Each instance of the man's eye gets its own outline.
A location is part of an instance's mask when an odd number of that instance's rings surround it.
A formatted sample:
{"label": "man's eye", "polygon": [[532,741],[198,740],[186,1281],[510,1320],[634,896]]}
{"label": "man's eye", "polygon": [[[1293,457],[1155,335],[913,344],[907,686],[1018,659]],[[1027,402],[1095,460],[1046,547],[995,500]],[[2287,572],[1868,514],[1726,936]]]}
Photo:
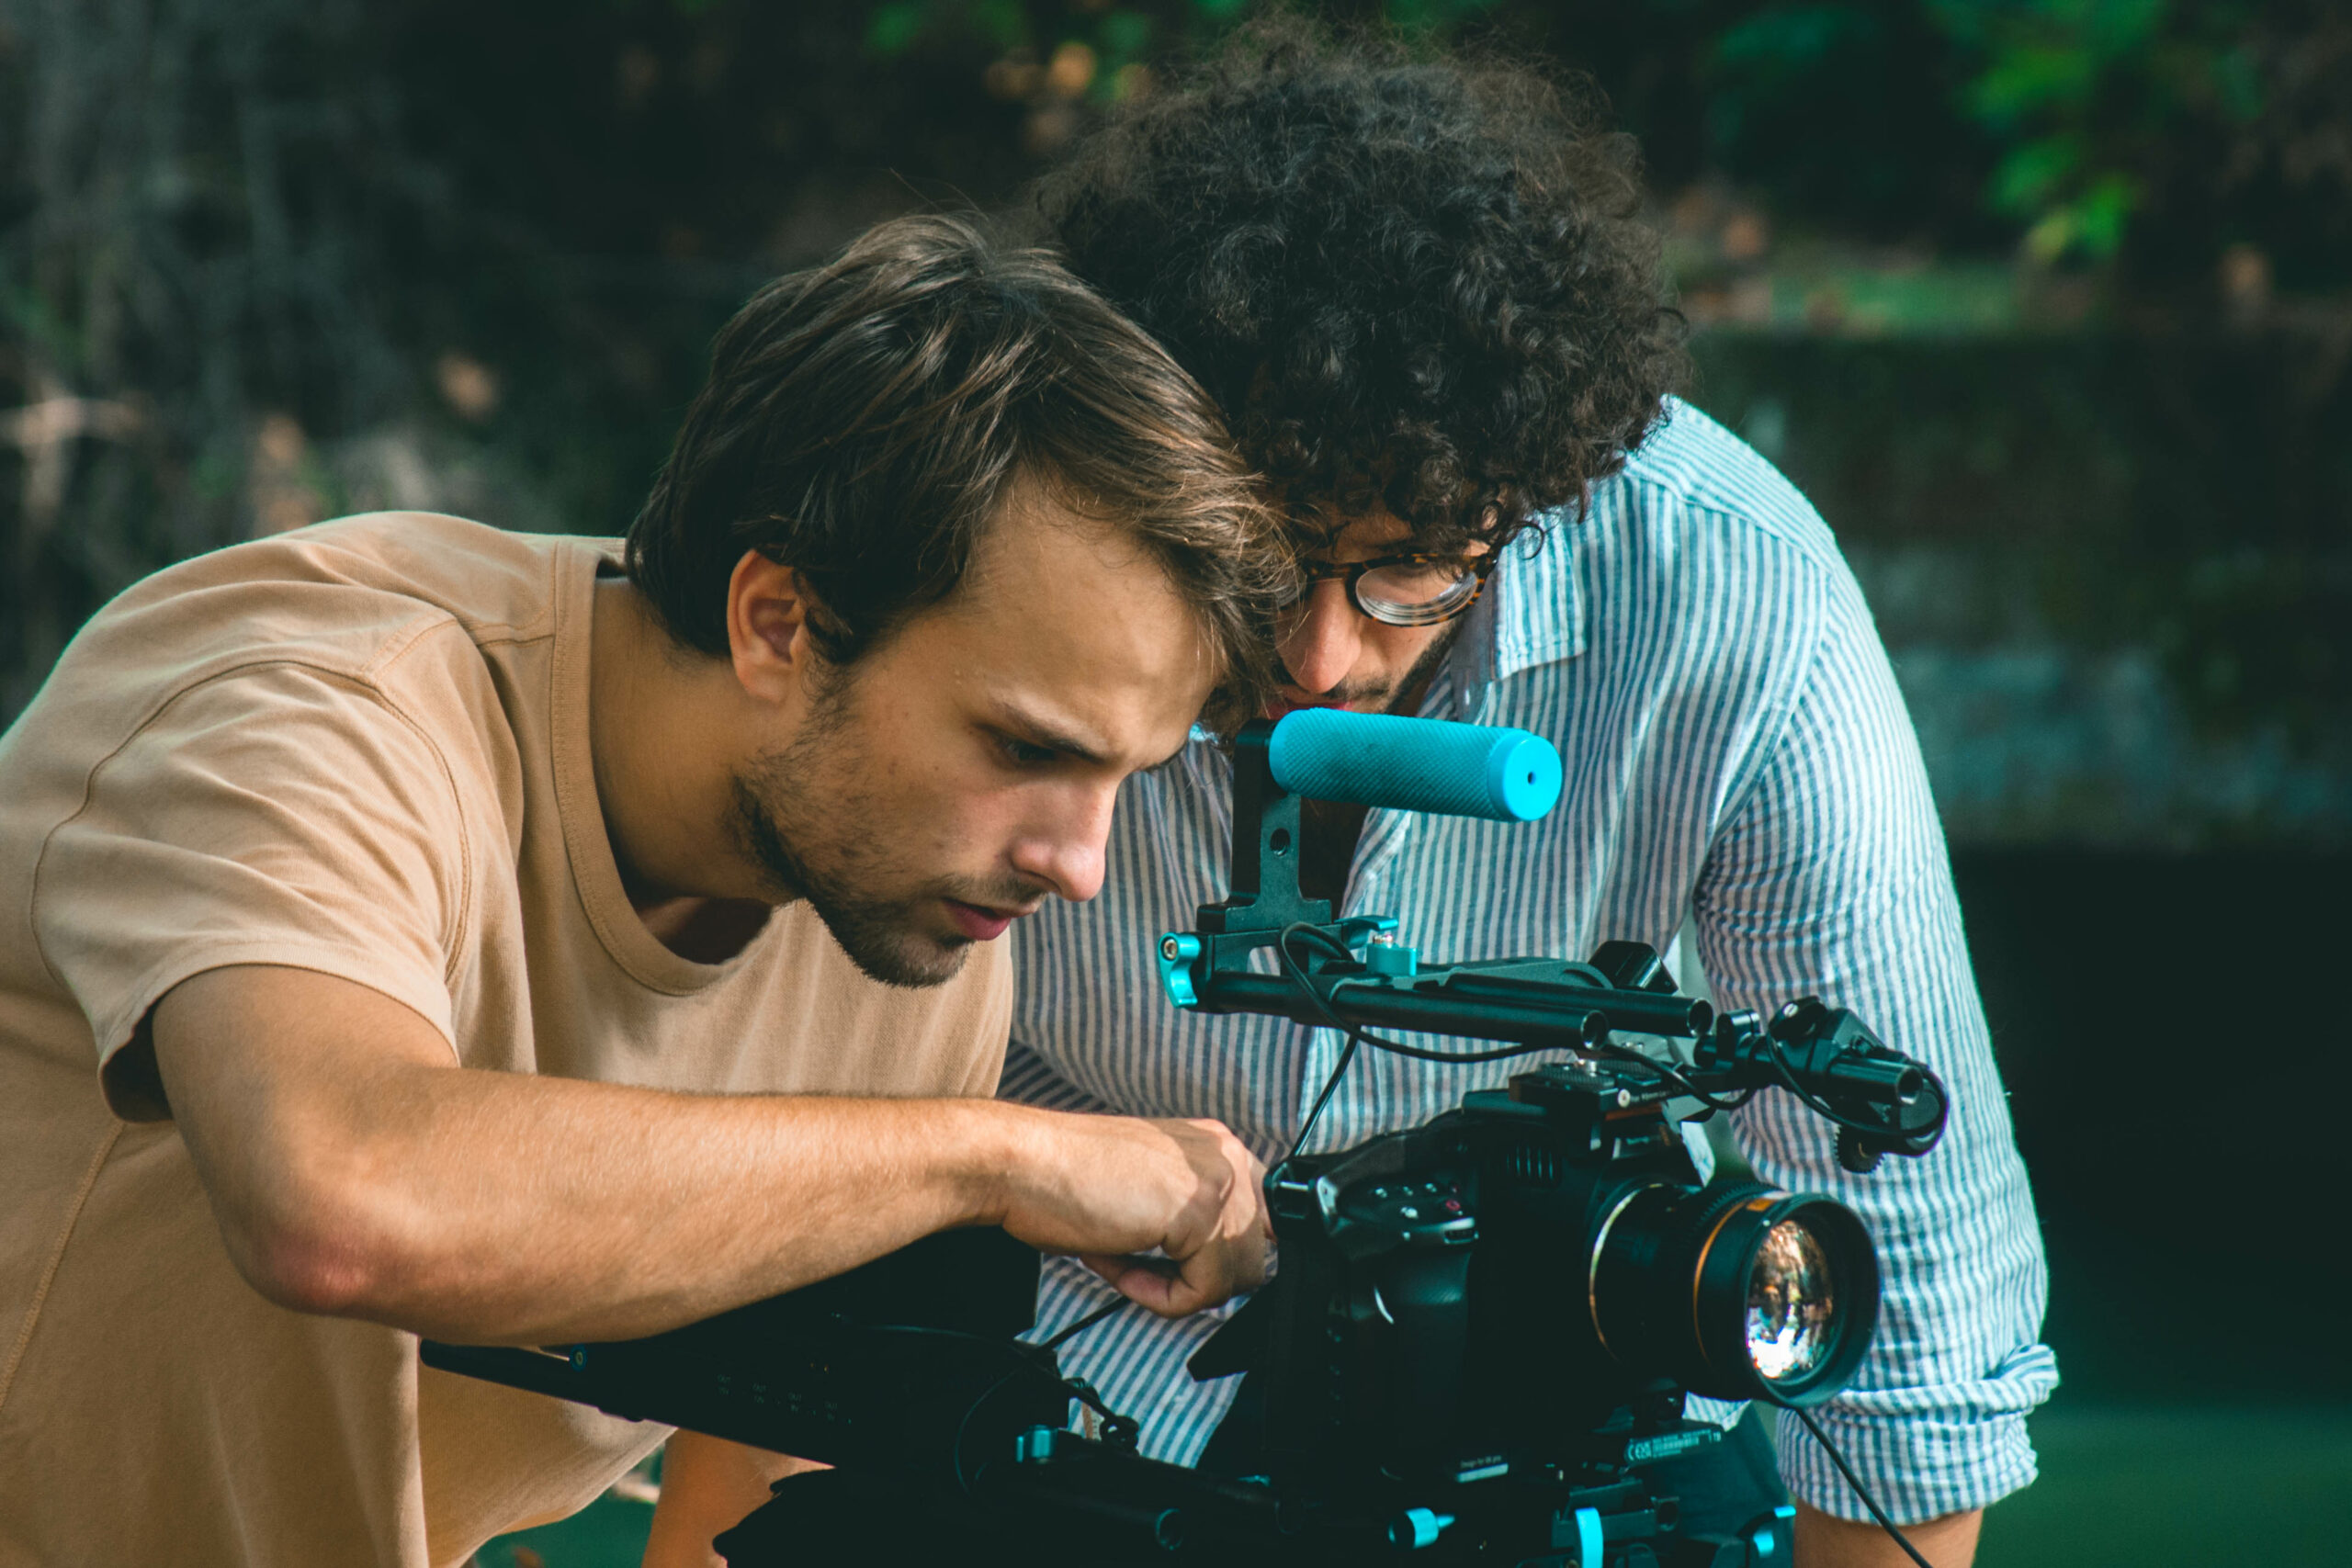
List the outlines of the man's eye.
{"label": "man's eye", "polygon": [[1057,761],[1061,754],[1055,749],[1035,744],[1009,736],[1001,738],[1001,747],[1010,761],[1021,766],[1040,766]]}

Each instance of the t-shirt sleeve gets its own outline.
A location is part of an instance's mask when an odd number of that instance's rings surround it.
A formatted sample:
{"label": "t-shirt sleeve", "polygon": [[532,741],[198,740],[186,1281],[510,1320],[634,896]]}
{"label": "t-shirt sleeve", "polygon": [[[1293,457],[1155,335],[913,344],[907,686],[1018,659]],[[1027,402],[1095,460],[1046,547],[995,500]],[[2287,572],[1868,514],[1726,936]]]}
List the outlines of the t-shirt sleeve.
{"label": "t-shirt sleeve", "polygon": [[232,964],[277,964],[334,975],[386,994],[453,1036],[449,973],[464,931],[469,852],[456,783],[443,753],[425,731],[364,682],[307,666],[276,662],[220,675],[179,693],[92,771],[82,808],[49,837],[37,869],[31,913],[44,960],[89,1020],[109,1106],[129,1121],[169,1118],[143,1035],[150,1010],[171,987],[198,973]]}

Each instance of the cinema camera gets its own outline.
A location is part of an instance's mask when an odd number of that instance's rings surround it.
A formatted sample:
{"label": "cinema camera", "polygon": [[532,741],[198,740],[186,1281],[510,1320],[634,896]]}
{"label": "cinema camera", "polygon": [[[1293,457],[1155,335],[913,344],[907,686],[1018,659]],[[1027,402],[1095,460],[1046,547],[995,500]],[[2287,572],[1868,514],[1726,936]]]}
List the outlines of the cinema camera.
{"label": "cinema camera", "polygon": [[[1684,1416],[1686,1394],[1761,1400],[1802,1414],[1845,1385],[1870,1342],[1878,1303],[1877,1259],[1860,1220],[1833,1199],[1699,1175],[1681,1129],[1773,1088],[1834,1124],[1841,1165],[1865,1174],[1886,1154],[1923,1156],[1941,1136],[1947,1095],[1933,1073],[1880,1043],[1851,1013],[1805,998],[1766,1020],[1681,995],[1653,949],[1611,941],[1581,964],[1548,957],[1426,964],[1390,916],[1347,917],[1300,893],[1296,872],[1302,797],[1523,822],[1552,808],[1562,773],[1551,745],[1522,731],[1307,709],[1236,738],[1231,896],[1159,944],[1159,976],[1172,1004],[1204,1013],[1264,1013],[1340,1031],[1347,1041],[1290,1154],[1266,1176],[1280,1272],[1193,1357],[1197,1378],[1253,1371],[1264,1384],[1264,1474],[1231,1480],[1138,1457],[1134,1426],[1059,1368],[1054,1350],[1097,1318],[1030,1346],[1038,1259],[999,1232],[949,1233],[824,1283],[651,1339],[537,1351],[425,1345],[427,1363],[835,1464],[778,1483],[774,1500],[718,1541],[729,1563],[1216,1560],[1238,1565],[1471,1561],[1541,1568],[1781,1568],[1792,1553],[1786,1507],[1719,1535],[1688,1533],[1640,1469],[1718,1441],[1719,1428]],[[1452,1063],[1554,1056],[1425,1124],[1329,1154],[1301,1152],[1359,1046]],[[1497,1043],[1453,1051],[1382,1037],[1374,1029]],[[1090,1407],[1091,1437],[1069,1429],[1072,1399]]]}

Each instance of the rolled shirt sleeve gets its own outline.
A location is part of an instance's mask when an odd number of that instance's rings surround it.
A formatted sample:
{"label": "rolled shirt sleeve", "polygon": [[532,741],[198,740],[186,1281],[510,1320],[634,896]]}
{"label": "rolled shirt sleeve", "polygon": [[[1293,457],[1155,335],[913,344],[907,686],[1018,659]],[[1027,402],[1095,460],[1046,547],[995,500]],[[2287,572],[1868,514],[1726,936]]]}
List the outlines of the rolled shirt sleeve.
{"label": "rolled shirt sleeve", "polygon": [[[1815,1416],[1892,1517],[1905,1523],[1985,1506],[2033,1481],[2037,1469],[2024,1418],[2057,1384],[2055,1359],[2039,1340],[2048,1280],[2039,1230],[1970,966],[1945,845],[1909,719],[1868,612],[1849,575],[1825,574],[1815,647],[1783,728],[1750,793],[1713,845],[1693,898],[1701,961],[1724,1007],[1767,1010],[1808,993],[1853,1010],[1890,1045],[1929,1065],[1951,1093],[1950,1124],[1939,1146],[1921,1159],[1888,1156],[1868,1176],[1848,1174],[1836,1160],[1833,1127],[1785,1094],[1759,1095],[1732,1119],[1735,1137],[1763,1179],[1783,1188],[1830,1193],[1861,1215],[1878,1247],[1883,1292],[1875,1337],[1851,1384]],[[1799,1421],[1779,1425],[1781,1468],[1793,1493],[1823,1512],[1860,1521],[1868,1511]]]}

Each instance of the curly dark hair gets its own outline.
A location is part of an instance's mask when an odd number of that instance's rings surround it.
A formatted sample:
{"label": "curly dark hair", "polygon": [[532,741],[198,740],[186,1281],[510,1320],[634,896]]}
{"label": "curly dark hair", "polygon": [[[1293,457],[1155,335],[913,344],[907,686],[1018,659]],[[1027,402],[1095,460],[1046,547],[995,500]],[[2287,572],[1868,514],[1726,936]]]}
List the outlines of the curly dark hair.
{"label": "curly dark hair", "polygon": [[1162,342],[1217,400],[1243,449],[1298,525],[1324,529],[1382,501],[1433,552],[1505,542],[1537,513],[1582,500],[1654,427],[1684,367],[1682,317],[1664,302],[1656,235],[1638,218],[1637,158],[1632,140],[1603,129],[1604,99],[1586,78],[1555,82],[1520,64],[1465,57],[1416,62],[1396,46],[1283,19],[1250,28],[1194,73],[1125,111],[1035,188],[1038,212],[1077,271]]}

